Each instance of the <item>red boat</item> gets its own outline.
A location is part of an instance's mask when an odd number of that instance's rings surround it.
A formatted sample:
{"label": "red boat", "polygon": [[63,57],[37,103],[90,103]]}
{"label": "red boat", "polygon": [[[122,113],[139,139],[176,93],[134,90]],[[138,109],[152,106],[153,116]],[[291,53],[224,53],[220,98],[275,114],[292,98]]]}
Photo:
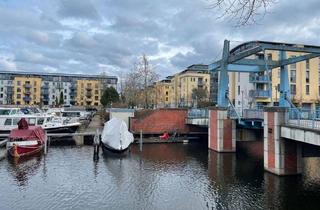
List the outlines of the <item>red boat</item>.
{"label": "red boat", "polygon": [[44,147],[45,139],[46,137],[45,132],[43,128],[39,126],[29,126],[27,122],[23,117],[18,123],[18,128],[14,129],[11,130],[7,144],[7,149],[8,155],[9,155],[13,157],[21,157],[31,155],[36,153],[41,152]]}

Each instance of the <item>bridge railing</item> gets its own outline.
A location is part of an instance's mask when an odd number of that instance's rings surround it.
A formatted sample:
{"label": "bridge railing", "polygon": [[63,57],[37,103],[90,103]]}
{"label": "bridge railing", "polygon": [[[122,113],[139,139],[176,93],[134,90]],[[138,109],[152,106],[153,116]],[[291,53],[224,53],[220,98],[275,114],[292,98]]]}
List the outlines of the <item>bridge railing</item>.
{"label": "bridge railing", "polygon": [[208,118],[209,114],[209,112],[207,108],[199,109],[194,109],[196,108],[188,110],[188,118],[191,119],[206,118]]}
{"label": "bridge railing", "polygon": [[291,108],[287,110],[285,122],[286,122],[286,124],[309,128],[316,129],[320,129],[320,110],[303,109],[295,108]]}
{"label": "bridge railing", "polygon": [[263,119],[264,117],[264,112],[263,108],[252,108],[254,109],[250,108],[252,109],[244,109],[243,112],[243,116],[242,116],[243,118],[252,119]]}

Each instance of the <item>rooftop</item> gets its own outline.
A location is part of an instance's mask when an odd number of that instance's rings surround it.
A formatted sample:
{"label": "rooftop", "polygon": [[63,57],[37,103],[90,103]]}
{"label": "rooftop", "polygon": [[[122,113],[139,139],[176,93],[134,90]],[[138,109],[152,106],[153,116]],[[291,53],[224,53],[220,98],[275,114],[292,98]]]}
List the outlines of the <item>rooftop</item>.
{"label": "rooftop", "polygon": [[34,72],[16,71],[8,71],[0,70],[0,74],[6,74],[23,75],[28,75],[45,76],[58,76],[75,77],[93,78],[106,78],[119,79],[115,76],[99,75],[81,74],[63,73],[58,73],[40,72]]}

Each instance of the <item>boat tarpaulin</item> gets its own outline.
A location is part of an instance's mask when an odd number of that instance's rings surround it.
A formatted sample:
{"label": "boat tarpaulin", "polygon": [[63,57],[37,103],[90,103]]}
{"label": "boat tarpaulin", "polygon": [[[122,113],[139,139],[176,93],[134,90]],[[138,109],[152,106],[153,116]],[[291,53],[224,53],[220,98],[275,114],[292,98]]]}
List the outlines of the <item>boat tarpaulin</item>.
{"label": "boat tarpaulin", "polygon": [[9,138],[14,139],[35,140],[35,139],[43,141],[45,140],[45,132],[43,128],[39,126],[28,126],[28,129],[21,129],[15,128],[17,129],[12,129],[10,133]]}
{"label": "boat tarpaulin", "polygon": [[105,125],[102,134],[102,143],[103,143],[116,150],[123,150],[127,148],[133,142],[134,138],[133,139],[133,134],[128,131],[128,128],[126,124],[123,120],[116,118],[112,118],[112,119],[105,123]]}

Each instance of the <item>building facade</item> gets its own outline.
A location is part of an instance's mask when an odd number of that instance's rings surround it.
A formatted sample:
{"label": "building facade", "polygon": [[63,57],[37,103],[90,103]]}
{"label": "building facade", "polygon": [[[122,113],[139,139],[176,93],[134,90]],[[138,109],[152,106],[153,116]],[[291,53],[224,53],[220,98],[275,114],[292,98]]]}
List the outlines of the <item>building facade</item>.
{"label": "building facade", "polygon": [[[278,105],[280,96],[280,68],[275,68],[265,72],[253,73],[232,73],[231,77],[229,76],[234,94],[234,104],[237,108],[246,107],[267,106]],[[293,104],[298,107],[307,108],[312,108],[312,109],[320,107],[320,58],[314,58],[309,60],[304,61],[293,64],[287,66],[290,86],[290,97]],[[279,56],[277,52],[270,51],[266,53],[268,59],[277,61]],[[288,52],[287,54],[287,58],[298,56],[303,54]],[[263,54],[257,54],[255,58],[260,59],[265,59]]]}
{"label": "building facade", "polygon": [[[103,89],[109,86],[117,87],[118,78],[114,76],[96,75],[67,74],[57,73],[20,72],[0,71],[0,104],[12,104],[31,105],[35,104],[42,105],[55,105],[63,100],[64,104],[80,105],[81,103],[78,96],[78,81],[87,81],[85,80],[94,81],[92,84],[100,83],[100,89],[98,95],[93,92],[92,105],[99,101],[94,98],[98,96],[100,102],[101,93]],[[20,86],[16,84],[20,80]],[[26,86],[31,88],[26,88]],[[81,93],[81,88],[79,93]]]}
{"label": "building facade", "polygon": [[195,64],[190,66],[182,72],[175,74],[172,78],[172,82],[174,94],[173,100],[176,107],[182,107],[187,106],[189,107],[194,106],[197,101],[197,96],[194,96],[193,93],[194,89],[200,89],[204,90],[205,94],[205,98],[209,101],[210,91],[210,74],[208,70],[208,65],[199,64]]}
{"label": "building facade", "polygon": [[85,106],[89,106],[93,105],[96,106],[100,105],[100,100],[102,93],[103,89],[102,84],[100,80],[78,80],[77,83],[77,104],[82,106],[87,105]]}
{"label": "building facade", "polygon": [[15,77],[13,81],[13,100],[14,104],[21,105],[31,105],[40,104],[41,96],[41,78],[39,77],[24,77],[18,76],[20,77]]}

